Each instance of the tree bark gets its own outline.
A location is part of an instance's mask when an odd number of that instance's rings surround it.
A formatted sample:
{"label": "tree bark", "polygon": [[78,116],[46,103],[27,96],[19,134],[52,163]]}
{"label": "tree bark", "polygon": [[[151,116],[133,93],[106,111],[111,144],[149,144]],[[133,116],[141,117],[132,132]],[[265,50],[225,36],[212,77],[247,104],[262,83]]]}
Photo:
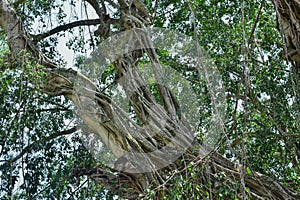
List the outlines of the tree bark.
{"label": "tree bark", "polygon": [[[42,87],[45,93],[52,95],[63,95],[71,100],[77,108],[79,116],[93,133],[101,137],[103,141],[117,159],[114,169],[95,168],[74,170],[74,176],[88,175],[98,183],[104,185],[109,189],[117,192],[113,185],[119,183],[118,194],[122,197],[135,200],[140,194],[144,194],[148,186],[158,187],[166,182],[162,175],[170,170],[183,168],[176,160],[173,164],[168,161],[169,155],[161,152],[167,145],[169,154],[178,154],[178,160],[195,161],[200,162],[212,149],[196,140],[191,141],[192,135],[189,125],[177,114],[179,105],[171,91],[166,86],[159,86],[158,88],[163,104],[162,106],[157,102],[145,85],[145,81],[139,74],[137,62],[142,55],[142,50],[151,58],[156,79],[159,83],[161,67],[153,49],[144,43],[144,49],[129,54],[115,60],[114,64],[117,69],[118,76],[122,79],[121,83],[129,98],[141,123],[146,126],[141,126],[131,120],[126,114],[112,99],[100,92],[95,84],[81,73],[70,69],[61,68],[54,64],[41,53],[29,37],[20,19],[6,0],[0,0],[0,24],[6,33],[9,46],[14,58],[17,58],[19,53],[24,50],[29,50],[45,66],[48,73],[47,84]],[[245,176],[245,185],[250,188],[251,199],[300,199],[300,194],[259,173],[253,173]],[[149,12],[141,1],[135,0],[130,4],[124,0],[119,0],[121,12],[122,30],[130,29],[134,27],[142,28],[149,23]],[[220,173],[225,173],[228,180],[236,183],[240,178],[240,169],[244,166],[239,166],[229,161],[214,151],[207,163],[209,170],[202,172],[205,177]],[[299,31],[299,20],[292,19],[293,23],[288,23],[288,16],[282,14],[280,1],[273,1],[279,17],[284,16],[281,23],[288,31],[289,25],[293,25],[288,33],[295,33],[291,30]],[[288,47],[297,51],[288,57],[297,61],[299,54],[299,42],[295,36],[287,35],[286,39],[291,43]],[[162,193],[158,191],[155,199],[162,199]],[[179,151],[183,147],[190,147],[186,152]],[[149,42],[146,35],[142,41]],[[200,146],[199,150],[194,151],[196,146]],[[142,157],[146,153],[151,156]],[[293,1],[295,5],[299,1]],[[178,140],[173,139],[178,136]],[[167,166],[162,168],[158,166]]]}
{"label": "tree bark", "polygon": [[300,1],[298,0],[273,0],[273,4],[276,12],[278,28],[282,36],[284,44],[285,55],[287,59],[291,60],[299,64],[300,62]]}

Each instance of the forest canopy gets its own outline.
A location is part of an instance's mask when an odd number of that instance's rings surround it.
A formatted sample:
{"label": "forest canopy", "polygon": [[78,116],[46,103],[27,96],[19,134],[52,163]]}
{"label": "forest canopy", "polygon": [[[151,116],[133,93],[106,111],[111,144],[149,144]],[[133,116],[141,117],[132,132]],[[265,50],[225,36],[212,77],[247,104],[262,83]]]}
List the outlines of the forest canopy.
{"label": "forest canopy", "polygon": [[106,0],[0,0],[0,181],[0,199],[300,199],[300,89],[299,85],[300,55],[300,0],[255,0],[251,1],[203,0],[190,1]]}

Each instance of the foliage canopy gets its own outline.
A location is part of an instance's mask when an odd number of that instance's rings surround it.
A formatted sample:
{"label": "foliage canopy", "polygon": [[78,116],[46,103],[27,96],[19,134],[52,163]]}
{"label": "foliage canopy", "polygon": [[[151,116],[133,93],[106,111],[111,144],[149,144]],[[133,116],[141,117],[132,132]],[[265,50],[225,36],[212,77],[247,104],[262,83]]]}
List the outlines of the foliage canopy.
{"label": "foliage canopy", "polygon": [[[152,1],[145,0],[144,4],[152,15],[150,21],[153,26],[175,30],[191,37],[196,37],[201,46],[210,56],[221,74],[226,91],[226,117],[223,140],[216,146],[216,151],[231,161],[244,167],[236,167],[236,173],[240,174],[240,180],[230,181],[231,177],[211,167],[211,157],[194,161],[179,160],[176,169],[172,169],[161,175],[162,181],[160,186],[150,184],[144,194],[144,198],[157,198],[158,187],[162,190],[163,199],[246,199],[255,198],[251,192],[256,187],[246,182],[244,176],[263,174],[277,181],[291,190],[300,192],[300,106],[299,69],[296,62],[287,60],[284,51],[284,43],[280,34],[273,1],[264,0],[242,1],[212,0],[182,1],[169,0],[165,1]],[[81,119],[77,115],[73,103],[64,96],[49,95],[43,92],[43,85],[47,84],[48,73],[47,66],[42,66],[39,59],[33,52],[22,51],[16,56],[12,56],[13,52],[7,39],[6,30],[1,31],[0,86],[0,171],[0,199],[7,199],[56,199],[112,199],[118,196],[122,197],[123,190],[117,193],[120,182],[110,182],[116,190],[102,186],[90,176],[89,170],[111,159],[109,148],[102,148],[92,152],[82,138],[92,131],[83,127]],[[112,64],[93,72],[85,65],[93,63],[93,59],[98,59],[97,50],[99,43],[125,29],[122,20],[122,2],[128,1],[98,0],[75,1],[71,0],[32,0],[10,1],[29,34],[31,41],[54,63],[65,66],[65,55],[72,51],[73,60],[68,59],[68,64],[85,74],[93,74],[90,78],[106,96],[112,97],[117,89],[118,68]],[[200,112],[198,118],[198,139],[201,140],[209,124],[212,113],[212,104],[205,80],[165,50],[156,50],[161,63],[175,70],[189,83],[191,89],[197,98]],[[150,80],[149,89],[159,103],[163,104],[157,85]],[[128,111],[137,123],[141,123],[134,109],[134,105],[129,104]],[[139,63],[140,69],[147,65],[150,59],[146,55]],[[86,169],[88,173],[78,174],[75,169]]]}

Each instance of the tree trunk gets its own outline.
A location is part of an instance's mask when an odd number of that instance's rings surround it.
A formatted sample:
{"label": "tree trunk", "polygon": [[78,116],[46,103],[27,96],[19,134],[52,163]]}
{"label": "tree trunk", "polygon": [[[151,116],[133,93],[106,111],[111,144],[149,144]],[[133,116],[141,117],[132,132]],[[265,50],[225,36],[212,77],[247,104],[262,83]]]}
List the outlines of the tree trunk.
{"label": "tree trunk", "polygon": [[[48,60],[38,49],[31,40],[17,15],[6,0],[0,0],[0,24],[6,33],[9,46],[14,58],[16,58],[21,50],[29,50],[48,68],[44,71],[48,72],[47,84],[43,86],[43,90],[49,95],[63,95],[71,100],[78,109],[78,115],[93,133],[101,137],[103,141],[117,159],[114,168],[88,168],[74,171],[74,176],[88,175],[97,182],[105,186],[110,190],[125,198],[136,199],[139,195],[143,195],[149,186],[159,187],[164,184],[168,187],[164,175],[171,170],[185,168],[177,162],[182,159],[188,163],[192,160],[199,164],[213,150],[206,145],[194,140],[189,126],[183,118],[178,115],[179,105],[169,88],[158,84],[158,89],[162,102],[162,106],[157,102],[145,85],[145,81],[141,76],[137,64],[138,59],[146,52],[150,58],[157,82],[159,82],[161,71],[161,67],[147,35],[143,35],[135,42],[141,42],[142,49],[122,56],[114,61],[120,81],[136,112],[141,126],[131,120],[126,114],[112,99],[100,92],[95,84],[81,73],[70,69],[60,68]],[[300,58],[299,44],[299,3],[295,0],[292,6],[298,6],[298,10],[291,9],[285,1],[274,1],[280,24],[282,25],[285,39],[287,43],[287,56],[298,63]],[[245,187],[250,188],[251,199],[300,199],[300,194],[261,174],[253,172],[249,175],[245,175]],[[139,31],[150,22],[141,20],[136,16],[144,16],[144,20],[149,18],[149,12],[141,1],[135,0],[132,5],[127,5],[126,1],[120,0],[122,27],[123,31],[137,27]],[[239,182],[241,174],[245,168],[231,162],[214,152],[207,163],[207,170],[202,172],[203,177],[212,176],[221,172],[226,174],[226,178],[232,182]],[[162,192],[158,190],[155,199],[161,199]],[[129,12],[130,6],[134,7],[134,12]],[[168,160],[175,155],[178,160]],[[295,52],[290,55],[289,47]],[[204,186],[208,178],[202,180]],[[119,187],[114,187],[114,183],[118,183]],[[284,10],[293,11],[294,15]],[[184,151],[183,147],[190,147]],[[283,5],[285,9],[281,9]]]}
{"label": "tree trunk", "polygon": [[282,0],[273,0],[273,2],[276,12],[278,29],[279,29],[283,39],[285,55],[288,60],[291,60],[299,64],[300,62],[300,1],[298,0],[288,0],[290,1]]}

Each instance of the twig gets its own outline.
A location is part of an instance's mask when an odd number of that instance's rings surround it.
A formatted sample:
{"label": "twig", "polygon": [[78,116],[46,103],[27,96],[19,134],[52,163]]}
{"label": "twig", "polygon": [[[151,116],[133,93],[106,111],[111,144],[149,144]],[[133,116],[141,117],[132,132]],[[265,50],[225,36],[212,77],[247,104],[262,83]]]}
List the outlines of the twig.
{"label": "twig", "polygon": [[156,0],[154,6],[154,10],[152,16],[153,20],[155,18],[158,5],[159,1],[160,0]]}
{"label": "twig", "polygon": [[[78,129],[79,131],[79,127],[78,126],[74,126],[73,128],[66,130],[60,132],[49,136],[44,139],[49,140],[56,138],[57,137],[59,137],[64,135],[68,135],[73,133],[77,131]],[[30,150],[36,143],[40,143],[41,141],[39,140],[37,141],[36,141],[30,144],[24,148],[22,150],[17,156],[7,161],[10,163],[13,163],[20,159],[24,154],[28,152],[28,150]]]}

